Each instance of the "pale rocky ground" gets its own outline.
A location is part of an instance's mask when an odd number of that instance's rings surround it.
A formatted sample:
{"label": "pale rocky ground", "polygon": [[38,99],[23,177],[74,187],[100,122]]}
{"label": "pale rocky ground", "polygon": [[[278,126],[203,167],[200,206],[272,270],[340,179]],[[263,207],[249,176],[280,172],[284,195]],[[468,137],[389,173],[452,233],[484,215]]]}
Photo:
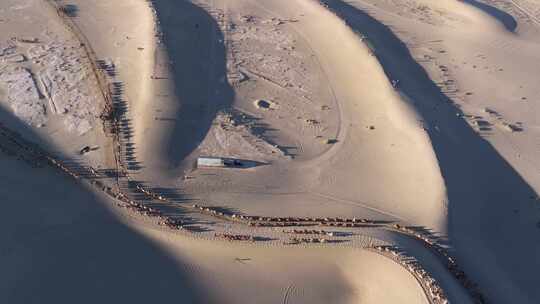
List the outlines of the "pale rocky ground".
{"label": "pale rocky ground", "polygon": [[[33,169],[11,157],[0,156],[3,172],[9,213],[26,214],[24,226],[14,217],[5,217],[2,242],[8,245],[2,254],[11,274],[24,264],[24,276],[1,275],[0,297],[13,304],[55,298],[57,291],[51,286],[65,286],[70,292],[55,301],[70,302],[76,291],[93,291],[83,302],[103,301],[99,294],[108,294],[111,299],[125,299],[127,287],[137,289],[127,297],[130,302],[179,299],[189,303],[428,303],[433,300],[405,265],[364,249],[378,245],[394,245],[405,251],[401,258],[421,267],[441,286],[452,304],[473,302],[434,253],[415,239],[383,227],[353,228],[322,227],[334,233],[327,245],[285,245],[292,237],[281,228],[251,227],[193,211],[185,206],[195,204],[221,208],[231,213],[281,217],[354,217],[416,226],[442,238],[490,303],[535,303],[540,299],[534,279],[539,266],[537,239],[540,218],[538,146],[538,70],[540,4],[531,1],[328,0],[321,4],[310,0],[112,1],[73,0],[73,19],[96,52],[120,111],[121,159],[132,178],[170,199],[166,202],[144,198],[145,203],[185,222],[186,231],[169,231],[155,221],[116,207],[116,201],[46,169]],[[104,104],[79,41],[69,33],[43,0],[9,1],[0,5],[0,23],[10,29],[0,34],[0,97],[2,123],[64,158],[100,169],[113,169],[112,140],[104,135],[99,118]],[[253,161],[254,167],[240,169],[201,169],[193,165],[199,155],[229,157]],[[216,240],[215,233],[250,235],[262,240],[251,245]],[[99,149],[83,156],[77,154],[81,146],[95,146]],[[20,43],[10,37],[38,37],[38,42]],[[124,177],[119,180],[120,189],[130,192],[133,188]],[[112,258],[94,251],[105,244]],[[51,284],[38,284],[36,280],[45,273]],[[19,194],[21,188],[33,188],[37,191]],[[65,278],[84,277],[78,284]],[[47,229],[66,222],[62,229]],[[50,274],[51,269],[60,269],[60,275]],[[22,294],[29,289],[34,298]]]}
{"label": "pale rocky ground", "polygon": [[[2,51],[2,71],[0,75],[0,80],[6,89],[7,100],[18,117],[32,126],[43,127],[50,120],[63,120],[66,131],[81,135],[87,133],[96,123],[102,108],[96,89],[92,89],[95,81],[86,63],[86,56],[80,45],[76,41],[62,40],[53,33],[46,30],[38,36],[27,37],[23,36],[13,36],[0,47]],[[4,21],[11,24],[16,22]]]}
{"label": "pale rocky ground", "polygon": [[[32,0],[24,1],[10,1],[3,2],[0,11],[0,24],[7,29],[0,33],[0,107],[2,111],[2,122],[11,121],[15,118],[36,129],[36,134],[21,133],[26,135],[34,141],[46,146],[59,155],[69,155],[75,158],[80,158],[79,152],[82,147],[89,146],[97,149],[108,146],[108,141],[104,136],[100,119],[104,104],[95,78],[90,69],[88,59],[81,44],[54,16],[54,10],[43,1]],[[87,161],[97,167],[103,167],[103,157],[98,153],[90,153],[81,161]]]}

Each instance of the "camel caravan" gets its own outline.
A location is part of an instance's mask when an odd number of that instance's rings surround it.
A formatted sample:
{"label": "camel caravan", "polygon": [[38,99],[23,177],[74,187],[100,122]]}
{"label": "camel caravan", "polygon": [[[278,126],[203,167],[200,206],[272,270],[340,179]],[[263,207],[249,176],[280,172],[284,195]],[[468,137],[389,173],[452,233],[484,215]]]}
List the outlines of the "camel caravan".
{"label": "camel caravan", "polygon": [[318,235],[334,236],[335,234],[334,232],[330,232],[323,230],[313,230],[305,229],[299,230],[296,229],[292,230],[282,230],[283,233],[287,234],[291,234]]}
{"label": "camel caravan", "polygon": [[244,241],[255,242],[257,238],[251,235],[234,234],[220,233],[216,233],[215,232],[214,237],[227,240],[230,241]]}
{"label": "camel caravan", "polygon": [[159,225],[164,226],[165,226],[171,229],[180,230],[184,229],[183,223],[182,221],[178,219],[174,219],[170,217],[168,217],[158,223]]}
{"label": "camel caravan", "polygon": [[[460,268],[445,248],[440,245],[427,234],[423,234],[410,228],[396,224],[381,224],[371,220],[351,218],[342,218],[282,217],[265,217],[244,215],[221,211],[217,208],[213,208],[196,205],[192,205],[192,210],[197,210],[201,213],[227,220],[246,224],[253,227],[277,227],[300,226],[324,226],[353,228],[374,226],[392,230],[415,238],[423,242],[425,247],[435,252],[445,263],[448,269],[461,284],[470,293],[477,303],[485,303],[484,298],[477,287]],[[4,139],[10,146],[2,145],[2,140],[0,140],[0,150],[8,155],[12,155],[34,167],[41,167],[46,164],[59,169],[76,180],[85,179],[90,179],[89,183],[109,196],[122,202],[117,207],[126,208],[144,216],[160,218],[159,224],[173,230],[179,230],[187,227],[180,221],[168,216],[164,216],[159,210],[146,206],[142,203],[130,200],[127,195],[106,185],[97,179],[102,177],[98,171],[90,167],[83,168],[85,172],[81,172],[81,167],[77,171],[70,168],[61,161],[50,156],[38,147],[22,139],[18,133],[12,131],[0,122],[0,139]],[[163,196],[145,188],[141,184],[137,184],[135,189],[152,199],[167,202],[172,202]],[[288,244],[313,243],[328,243],[329,240],[322,238],[292,238]],[[293,230],[293,234],[319,234],[324,235],[324,230]],[[231,240],[245,240],[245,237],[225,237]],[[133,182],[126,173],[127,179]]]}
{"label": "camel caravan", "polygon": [[[199,211],[199,212],[210,215],[221,217],[221,218],[246,224],[253,227],[278,227],[301,226],[316,226],[351,227],[361,227],[379,225],[377,222],[366,219],[346,218],[331,218],[327,217],[323,218],[305,217],[267,217],[248,215],[237,214],[228,212],[220,211],[223,208],[218,208],[206,207],[195,204],[190,207]],[[155,193],[151,196],[155,197]]]}
{"label": "camel caravan", "polygon": [[477,303],[485,303],[485,299],[475,283],[471,281],[463,270],[461,270],[455,259],[449,253],[447,249],[443,247],[430,237],[429,235],[423,234],[413,229],[395,223],[391,228],[400,232],[414,237],[422,242],[424,246],[437,254],[446,265],[446,266],[449,271],[471,295]]}
{"label": "camel caravan", "polygon": [[418,281],[424,290],[426,295],[427,295],[430,303],[435,304],[447,304],[449,302],[443,290],[436,280],[427,272],[422,267],[419,263],[407,256],[405,256],[394,247],[388,246],[376,246],[371,248],[376,252],[393,260],[409,271]]}
{"label": "camel caravan", "polygon": [[292,245],[302,244],[315,243],[327,243],[328,241],[327,239],[323,238],[291,238],[287,244]]}

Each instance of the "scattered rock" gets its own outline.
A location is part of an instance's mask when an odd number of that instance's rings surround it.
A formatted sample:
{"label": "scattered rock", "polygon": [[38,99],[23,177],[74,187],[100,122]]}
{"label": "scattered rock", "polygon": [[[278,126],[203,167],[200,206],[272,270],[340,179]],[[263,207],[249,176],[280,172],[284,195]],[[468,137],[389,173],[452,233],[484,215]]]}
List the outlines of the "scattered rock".
{"label": "scattered rock", "polygon": [[508,123],[503,123],[502,125],[505,130],[511,132],[519,132],[523,130],[522,128],[516,125]]}
{"label": "scattered rock", "polygon": [[82,155],[86,154],[92,151],[98,150],[99,148],[99,146],[95,146],[91,147],[89,146],[85,146],[79,150],[79,153]]}
{"label": "scattered rock", "polygon": [[82,156],[83,155],[87,153],[90,152],[90,147],[88,146],[83,147],[82,150],[81,148],[79,152]]}
{"label": "scattered rock", "polygon": [[338,142],[338,140],[336,139],[326,139],[324,143],[327,144],[334,144]]}
{"label": "scattered rock", "polygon": [[39,43],[39,39],[35,37],[22,37],[20,38],[15,38],[17,42],[24,43]]}
{"label": "scattered rock", "polygon": [[0,57],[7,56],[15,53],[17,47],[13,43],[12,41],[8,41],[5,43],[0,43]]}
{"label": "scattered rock", "polygon": [[246,15],[245,16],[241,16],[240,19],[242,22],[247,23],[253,22],[255,19],[255,17],[254,16]]}
{"label": "scattered rock", "polygon": [[26,57],[24,55],[20,54],[17,54],[6,57],[4,59],[5,62],[14,63],[18,63],[26,61]]}
{"label": "scattered rock", "polygon": [[254,103],[255,107],[259,109],[267,110],[272,109],[275,107],[275,104],[267,100],[259,99],[260,100],[255,100]]}
{"label": "scattered rock", "polygon": [[490,125],[489,122],[486,121],[481,119],[476,119],[478,120],[473,121],[473,125],[480,127],[486,127]]}
{"label": "scattered rock", "polygon": [[486,107],[485,109],[484,107],[484,112],[489,114],[492,115],[499,115],[497,114],[499,113],[494,110],[490,108]]}

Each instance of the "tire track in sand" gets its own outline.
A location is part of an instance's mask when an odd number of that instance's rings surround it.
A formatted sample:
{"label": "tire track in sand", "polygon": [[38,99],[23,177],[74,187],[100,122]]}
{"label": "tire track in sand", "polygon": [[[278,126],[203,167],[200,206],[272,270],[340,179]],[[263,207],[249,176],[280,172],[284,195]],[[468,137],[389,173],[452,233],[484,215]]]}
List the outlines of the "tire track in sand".
{"label": "tire track in sand", "polygon": [[294,288],[294,284],[290,283],[285,290],[283,297],[283,299],[282,303],[284,304],[288,304],[289,302],[290,294],[292,289],[293,290]]}

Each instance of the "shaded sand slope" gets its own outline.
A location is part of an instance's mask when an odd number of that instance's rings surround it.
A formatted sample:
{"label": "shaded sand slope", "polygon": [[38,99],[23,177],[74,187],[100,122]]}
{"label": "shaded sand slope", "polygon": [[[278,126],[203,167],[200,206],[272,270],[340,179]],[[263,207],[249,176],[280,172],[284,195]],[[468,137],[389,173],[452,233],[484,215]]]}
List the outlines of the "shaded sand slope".
{"label": "shaded sand slope", "polygon": [[[226,82],[225,53],[222,34],[218,25],[205,9],[186,1],[164,1],[155,1],[157,17],[163,36],[163,44],[157,49],[154,65],[154,93],[162,98],[155,99],[146,107],[144,114],[136,118],[135,125],[144,133],[136,132],[142,136],[136,138],[138,146],[142,149],[141,160],[151,176],[155,176],[157,168],[161,175],[166,175],[179,166],[204,139],[217,112],[231,105],[233,92]],[[184,162],[191,168],[190,162]],[[189,158],[192,163],[194,158]]]}
{"label": "shaded sand slope", "polygon": [[[533,198],[537,196],[535,192],[513,167],[484,139],[476,134],[473,130],[463,119],[455,116],[461,111],[451,106],[451,102],[430,79],[422,67],[413,59],[406,46],[385,26],[355,7],[340,1],[328,1],[331,7],[343,15],[350,25],[368,37],[375,47],[377,55],[389,77],[403,80],[399,89],[411,99],[426,121],[431,126],[438,126],[429,132],[446,185],[449,199],[449,236],[460,261],[492,301],[530,303],[537,302],[540,297],[534,283],[536,274],[540,266],[536,223],[540,217],[538,207]],[[479,31],[477,38],[482,35],[481,29],[490,28],[494,20],[477,19]],[[470,32],[470,25],[460,30]],[[399,25],[398,20],[393,18],[392,22]],[[455,43],[462,48],[466,46]]]}
{"label": "shaded sand slope", "polygon": [[[34,169],[13,157],[6,157],[3,153],[0,157],[0,164],[3,169],[0,173],[2,204],[0,219],[0,303],[72,303],[121,302],[146,303],[156,299],[157,294],[163,298],[182,298],[189,302],[204,302],[201,297],[202,293],[181,266],[180,262],[174,260],[149,241],[121,224],[105,205],[103,196],[94,194],[65,176],[48,168]],[[28,133],[32,132],[19,123],[11,123],[10,127]]]}

